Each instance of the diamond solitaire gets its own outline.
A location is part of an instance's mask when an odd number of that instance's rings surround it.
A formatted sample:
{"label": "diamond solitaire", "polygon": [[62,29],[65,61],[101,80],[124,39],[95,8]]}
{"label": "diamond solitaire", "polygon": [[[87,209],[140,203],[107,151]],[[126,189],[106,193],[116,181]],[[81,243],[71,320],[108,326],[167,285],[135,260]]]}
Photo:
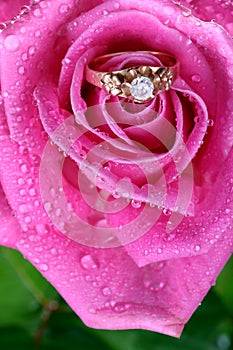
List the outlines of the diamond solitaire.
{"label": "diamond solitaire", "polygon": [[154,97],[153,95],[154,87],[153,83],[152,82],[149,78],[145,77],[136,77],[131,83],[130,91],[132,96],[137,100],[143,102]]}

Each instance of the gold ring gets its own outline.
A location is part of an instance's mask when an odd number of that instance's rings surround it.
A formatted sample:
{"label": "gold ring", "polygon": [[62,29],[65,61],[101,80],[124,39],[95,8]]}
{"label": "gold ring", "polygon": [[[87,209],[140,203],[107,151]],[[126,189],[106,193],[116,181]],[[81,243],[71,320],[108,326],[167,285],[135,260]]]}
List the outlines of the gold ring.
{"label": "gold ring", "polygon": [[[179,62],[172,56],[166,53],[145,51],[137,51],[135,52],[122,52],[104,55],[96,58],[90,63],[86,67],[85,75],[88,82],[100,88],[104,88],[106,92],[115,96],[123,97],[138,103],[144,103],[150,101],[157,95],[162,92],[169,90],[178,75],[179,67]],[[161,62],[161,66],[151,66],[143,65],[124,68],[125,69],[110,72],[102,71],[98,71],[98,68],[105,63],[111,58],[118,56],[124,55],[127,54],[134,54],[133,58],[143,54],[151,55],[157,58]]]}

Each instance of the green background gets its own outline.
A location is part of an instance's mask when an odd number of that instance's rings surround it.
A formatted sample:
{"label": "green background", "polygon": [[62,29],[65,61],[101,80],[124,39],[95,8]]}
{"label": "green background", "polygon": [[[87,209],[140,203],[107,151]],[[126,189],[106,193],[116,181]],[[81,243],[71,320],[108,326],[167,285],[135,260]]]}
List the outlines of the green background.
{"label": "green background", "polygon": [[52,286],[16,251],[6,248],[0,247],[0,349],[13,350],[53,350],[71,350],[75,349],[88,350],[94,349],[109,350],[199,350],[228,350],[233,349],[233,258],[228,263],[218,278],[216,284],[211,290],[201,305],[194,314],[187,325],[180,339],[175,339],[167,336],[152,332],[140,330],[112,331],[95,330],[86,327],[63,300]]}

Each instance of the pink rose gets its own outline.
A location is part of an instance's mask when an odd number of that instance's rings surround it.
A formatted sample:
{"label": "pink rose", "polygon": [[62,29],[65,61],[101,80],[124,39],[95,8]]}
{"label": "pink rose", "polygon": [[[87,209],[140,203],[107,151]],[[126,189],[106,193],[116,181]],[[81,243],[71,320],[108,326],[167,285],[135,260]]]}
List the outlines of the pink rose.
{"label": "pink rose", "polygon": [[[0,240],[1,244],[17,249],[50,281],[87,325],[94,328],[116,329],[143,328],[179,337],[185,324],[215,281],[216,277],[232,253],[233,135],[233,48],[232,37],[233,7],[230,2],[151,0],[108,0],[49,0],[33,1],[30,5],[24,1],[0,1],[2,21],[0,39],[0,74],[1,90],[0,105],[1,121],[0,138],[1,221]],[[162,63],[147,51],[166,52],[180,62],[179,75],[171,88],[146,104],[136,104],[108,94],[85,80],[85,67],[98,56],[112,53],[130,51],[124,55],[108,59],[101,69],[112,71],[136,65],[157,65]],[[20,15],[16,15],[23,4]]]}

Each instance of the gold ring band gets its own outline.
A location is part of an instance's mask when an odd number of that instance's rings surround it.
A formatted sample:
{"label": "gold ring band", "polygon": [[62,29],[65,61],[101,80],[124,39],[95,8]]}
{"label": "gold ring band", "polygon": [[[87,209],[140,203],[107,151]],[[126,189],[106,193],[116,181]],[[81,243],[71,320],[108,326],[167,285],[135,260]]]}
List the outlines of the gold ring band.
{"label": "gold ring band", "polygon": [[[116,96],[123,97],[138,103],[144,103],[149,101],[162,92],[169,90],[171,86],[177,77],[179,72],[179,62],[172,56],[166,53],[145,51],[138,51],[136,52],[122,52],[104,55],[96,58],[90,63],[86,67],[85,75],[88,82],[100,88],[104,88],[108,93]],[[138,57],[144,54],[149,54],[157,58],[161,62],[161,66],[151,66],[143,65],[124,68],[125,69],[110,72],[106,71],[98,71],[98,68],[112,58],[118,56],[124,55],[126,54],[134,54],[134,57]]]}

